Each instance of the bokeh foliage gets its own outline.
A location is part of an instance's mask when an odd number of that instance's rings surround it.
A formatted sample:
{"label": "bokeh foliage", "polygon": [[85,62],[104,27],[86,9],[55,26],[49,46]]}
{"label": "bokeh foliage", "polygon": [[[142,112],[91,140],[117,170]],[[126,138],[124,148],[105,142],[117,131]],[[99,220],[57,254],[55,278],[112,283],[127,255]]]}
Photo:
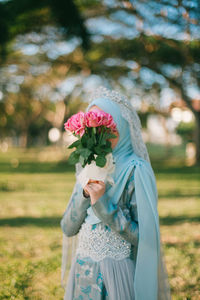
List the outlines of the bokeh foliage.
{"label": "bokeh foliage", "polygon": [[[192,97],[187,91],[192,87],[199,91],[200,87],[200,45],[199,36],[200,4],[198,0],[186,1],[96,1],[87,0],[83,1],[59,1],[59,5],[55,0],[35,1],[11,0],[0,2],[0,13],[2,17],[0,23],[0,41],[2,52],[2,62],[0,88],[3,94],[3,99],[0,103],[1,107],[0,124],[2,132],[8,133],[10,120],[14,114],[7,113],[6,103],[15,110],[15,104],[9,102],[12,97],[13,90],[7,86],[13,81],[13,74],[9,74],[8,70],[14,63],[19,69],[14,73],[18,76],[24,76],[24,81],[18,85],[19,89],[19,96],[17,101],[21,100],[20,94],[27,85],[27,81],[30,88],[34,85],[34,91],[39,99],[47,98],[52,102],[56,93],[60,94],[60,83],[67,78],[71,78],[77,82],[72,90],[71,95],[57,97],[57,101],[61,101],[67,106],[72,99],[80,99],[80,90],[83,82],[93,76],[100,77],[102,81],[114,88],[118,87],[131,98],[138,98],[158,106],[163,90],[170,89],[174,91],[174,98],[183,99],[195,117],[195,129],[194,140],[196,144],[196,161],[200,163],[200,110],[192,104]],[[72,51],[58,55],[49,55],[46,49],[50,46],[54,52],[58,44],[65,41],[75,45]],[[34,55],[26,55],[19,49],[30,44],[39,48]],[[40,93],[44,85],[49,85],[52,92]],[[44,136],[49,125],[44,122]],[[11,134],[18,134],[14,127]],[[82,40],[71,40],[72,36]],[[33,72],[33,66],[39,70]],[[28,133],[37,132],[30,129]],[[9,55],[5,59],[6,51]],[[39,103],[43,106],[43,100]],[[79,76],[80,80],[75,79]]]}

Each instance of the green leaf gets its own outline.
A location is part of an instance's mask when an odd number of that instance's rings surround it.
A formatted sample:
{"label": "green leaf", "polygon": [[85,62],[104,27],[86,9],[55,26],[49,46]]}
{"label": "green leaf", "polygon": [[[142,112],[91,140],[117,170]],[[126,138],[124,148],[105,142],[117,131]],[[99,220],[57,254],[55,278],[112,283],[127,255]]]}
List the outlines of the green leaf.
{"label": "green leaf", "polygon": [[85,160],[83,156],[81,155],[80,155],[79,160],[80,164],[81,162],[82,168],[85,162]]}
{"label": "green leaf", "polygon": [[106,163],[106,158],[104,156],[98,155],[96,158],[96,165],[100,167],[104,167]]}
{"label": "green leaf", "polygon": [[78,140],[74,142],[69,146],[67,147],[70,149],[74,147],[78,147],[80,144],[80,140]]}
{"label": "green leaf", "polygon": [[103,137],[100,141],[100,145],[106,145],[106,139],[104,138]]}
{"label": "green leaf", "polygon": [[107,140],[106,143],[106,148],[111,148],[111,142]]}
{"label": "green leaf", "polygon": [[91,154],[88,158],[87,163],[90,164],[91,164],[92,161],[95,161],[95,158],[93,154]]}
{"label": "green leaf", "polygon": [[90,150],[91,149],[93,148],[95,144],[93,139],[92,138],[88,138],[87,142],[87,146]]}
{"label": "green leaf", "polygon": [[90,165],[92,161],[92,160],[89,156],[87,163]]}
{"label": "green leaf", "polygon": [[84,147],[87,147],[87,142],[89,138],[90,137],[86,134],[84,134],[81,139],[81,142]]}
{"label": "green leaf", "polygon": [[83,156],[86,160],[92,152],[92,151],[86,148],[81,148],[83,149],[78,149],[78,151],[82,157]]}
{"label": "green leaf", "polygon": [[96,146],[94,149],[97,155],[98,154],[102,154],[102,148],[100,146]]}
{"label": "green leaf", "polygon": [[104,147],[103,151],[104,149],[104,152],[108,153],[112,152],[112,148],[110,147]]}
{"label": "green leaf", "polygon": [[76,164],[79,160],[79,155],[80,157],[79,153],[78,153],[75,151],[71,153],[68,159],[68,162],[71,164]]}
{"label": "green leaf", "polygon": [[113,138],[117,138],[117,136],[111,133],[110,132],[107,136],[108,139]]}
{"label": "green leaf", "polygon": [[85,147],[80,143],[77,148],[77,150],[84,149]]}

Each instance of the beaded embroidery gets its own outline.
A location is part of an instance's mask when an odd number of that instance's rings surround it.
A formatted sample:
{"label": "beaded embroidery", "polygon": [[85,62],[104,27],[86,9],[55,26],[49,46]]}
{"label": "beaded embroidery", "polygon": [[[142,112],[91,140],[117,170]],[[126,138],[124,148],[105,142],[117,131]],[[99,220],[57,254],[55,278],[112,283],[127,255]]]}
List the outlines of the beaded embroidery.
{"label": "beaded embroidery", "polygon": [[131,243],[130,243],[123,239],[115,233],[112,229],[101,222],[97,224],[93,225],[87,223],[83,223],[80,230],[78,240],[78,245],[76,253],[83,257],[87,257],[90,256],[93,260],[98,261],[102,260],[106,257],[110,257],[118,260],[123,259],[130,256],[131,252]]}

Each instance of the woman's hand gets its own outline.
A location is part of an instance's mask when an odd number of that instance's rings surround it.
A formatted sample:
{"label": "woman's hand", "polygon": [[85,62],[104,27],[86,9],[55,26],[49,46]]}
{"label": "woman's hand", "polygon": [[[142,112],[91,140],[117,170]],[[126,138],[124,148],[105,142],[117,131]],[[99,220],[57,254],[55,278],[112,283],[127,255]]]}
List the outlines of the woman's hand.
{"label": "woman's hand", "polygon": [[88,194],[90,195],[91,201],[91,205],[95,204],[98,200],[105,192],[105,183],[103,181],[89,180],[88,184],[84,187],[84,191]]}

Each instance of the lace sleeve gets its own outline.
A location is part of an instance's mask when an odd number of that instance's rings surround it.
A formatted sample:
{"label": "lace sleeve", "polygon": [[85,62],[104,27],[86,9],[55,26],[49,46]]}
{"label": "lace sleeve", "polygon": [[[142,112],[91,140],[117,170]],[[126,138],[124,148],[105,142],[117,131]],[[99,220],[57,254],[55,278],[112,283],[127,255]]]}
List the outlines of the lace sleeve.
{"label": "lace sleeve", "polygon": [[83,190],[81,186],[77,181],[76,183],[67,207],[65,211],[61,220],[61,227],[64,234],[69,237],[74,235],[77,234],[81,226],[84,221],[87,214],[87,208],[89,207],[90,203],[90,198],[86,198],[83,194]]}

